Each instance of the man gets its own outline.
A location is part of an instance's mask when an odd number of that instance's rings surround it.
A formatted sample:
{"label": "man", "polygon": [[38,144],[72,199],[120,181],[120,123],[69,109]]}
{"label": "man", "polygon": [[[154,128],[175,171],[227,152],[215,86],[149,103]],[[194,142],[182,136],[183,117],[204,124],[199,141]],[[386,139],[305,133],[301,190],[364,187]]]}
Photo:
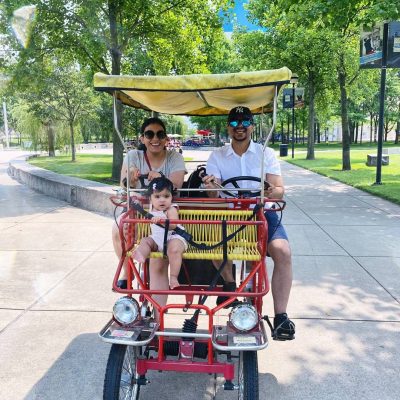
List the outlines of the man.
{"label": "man", "polygon": [[[237,176],[251,176],[260,177],[261,171],[261,161],[263,156],[262,145],[255,143],[250,139],[254,128],[254,122],[252,113],[247,107],[239,106],[232,109],[229,114],[227,129],[232,143],[212,152],[207,163],[207,176],[203,178],[203,184],[206,189],[215,189],[224,180]],[[288,317],[286,313],[292,282],[292,273],[291,252],[287,235],[283,226],[281,225],[277,214],[273,212],[266,212],[269,236],[268,241],[268,253],[274,262],[274,270],[271,282],[275,316],[273,336],[274,340],[289,340],[294,339],[295,325]],[[266,198],[281,199],[284,194],[284,187],[279,163],[272,149],[266,148],[264,155],[264,169],[269,186],[265,191]],[[223,291],[235,291],[236,285],[232,272],[232,268],[224,268],[222,275],[225,281]],[[238,182],[239,186],[249,188],[256,184],[259,188],[259,183],[247,181]],[[207,193],[209,197],[218,197],[220,192],[209,190]],[[217,299],[217,305],[227,299],[223,297]]]}

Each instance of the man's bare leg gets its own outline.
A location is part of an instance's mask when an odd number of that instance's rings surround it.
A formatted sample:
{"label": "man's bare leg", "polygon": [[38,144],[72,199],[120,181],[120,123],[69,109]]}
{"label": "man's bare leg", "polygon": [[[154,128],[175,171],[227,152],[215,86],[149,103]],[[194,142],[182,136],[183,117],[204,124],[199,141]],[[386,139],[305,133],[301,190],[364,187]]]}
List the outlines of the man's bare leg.
{"label": "man's bare leg", "polygon": [[[222,277],[226,283],[235,282],[235,279],[233,275],[232,268],[233,264],[231,260],[228,260],[225,265],[225,266],[222,271],[221,274]],[[214,266],[217,270],[219,269],[222,263],[222,261],[217,260],[213,260],[212,262]]]}
{"label": "man's bare leg", "polygon": [[275,315],[278,314],[286,313],[288,303],[292,284],[292,273],[291,250],[288,241],[284,239],[275,239],[268,244],[268,251],[274,262],[274,268],[271,283]]}

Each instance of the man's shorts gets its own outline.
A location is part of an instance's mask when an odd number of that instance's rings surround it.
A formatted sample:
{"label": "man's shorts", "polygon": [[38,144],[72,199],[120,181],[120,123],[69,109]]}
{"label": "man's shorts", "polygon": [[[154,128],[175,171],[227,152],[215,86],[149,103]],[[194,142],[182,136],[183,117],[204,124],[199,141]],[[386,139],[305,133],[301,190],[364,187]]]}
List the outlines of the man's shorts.
{"label": "man's shorts", "polygon": [[269,244],[272,240],[279,239],[284,239],[288,240],[288,237],[284,227],[281,223],[280,218],[280,212],[268,211],[264,214],[267,220],[268,226],[268,242]]}

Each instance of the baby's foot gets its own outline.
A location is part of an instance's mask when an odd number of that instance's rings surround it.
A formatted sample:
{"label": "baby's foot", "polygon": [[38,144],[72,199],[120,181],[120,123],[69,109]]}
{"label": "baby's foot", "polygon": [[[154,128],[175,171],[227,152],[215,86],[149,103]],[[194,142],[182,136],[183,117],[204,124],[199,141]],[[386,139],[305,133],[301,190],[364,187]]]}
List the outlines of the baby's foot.
{"label": "baby's foot", "polygon": [[141,253],[139,249],[136,249],[132,254],[133,259],[140,263],[144,263],[146,261],[146,257]]}
{"label": "baby's foot", "polygon": [[177,276],[175,276],[171,275],[170,277],[170,281],[169,285],[171,289],[173,289],[179,286],[180,285],[178,281]]}

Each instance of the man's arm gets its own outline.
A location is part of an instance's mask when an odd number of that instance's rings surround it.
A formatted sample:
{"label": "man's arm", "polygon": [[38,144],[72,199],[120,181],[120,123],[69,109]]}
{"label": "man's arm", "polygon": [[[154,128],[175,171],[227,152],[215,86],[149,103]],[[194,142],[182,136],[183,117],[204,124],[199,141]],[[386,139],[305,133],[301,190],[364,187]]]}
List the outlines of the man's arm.
{"label": "man's arm", "polygon": [[265,196],[269,198],[278,199],[282,199],[284,194],[284,187],[283,180],[281,175],[267,174],[266,175],[266,179],[270,186],[265,192]]}

